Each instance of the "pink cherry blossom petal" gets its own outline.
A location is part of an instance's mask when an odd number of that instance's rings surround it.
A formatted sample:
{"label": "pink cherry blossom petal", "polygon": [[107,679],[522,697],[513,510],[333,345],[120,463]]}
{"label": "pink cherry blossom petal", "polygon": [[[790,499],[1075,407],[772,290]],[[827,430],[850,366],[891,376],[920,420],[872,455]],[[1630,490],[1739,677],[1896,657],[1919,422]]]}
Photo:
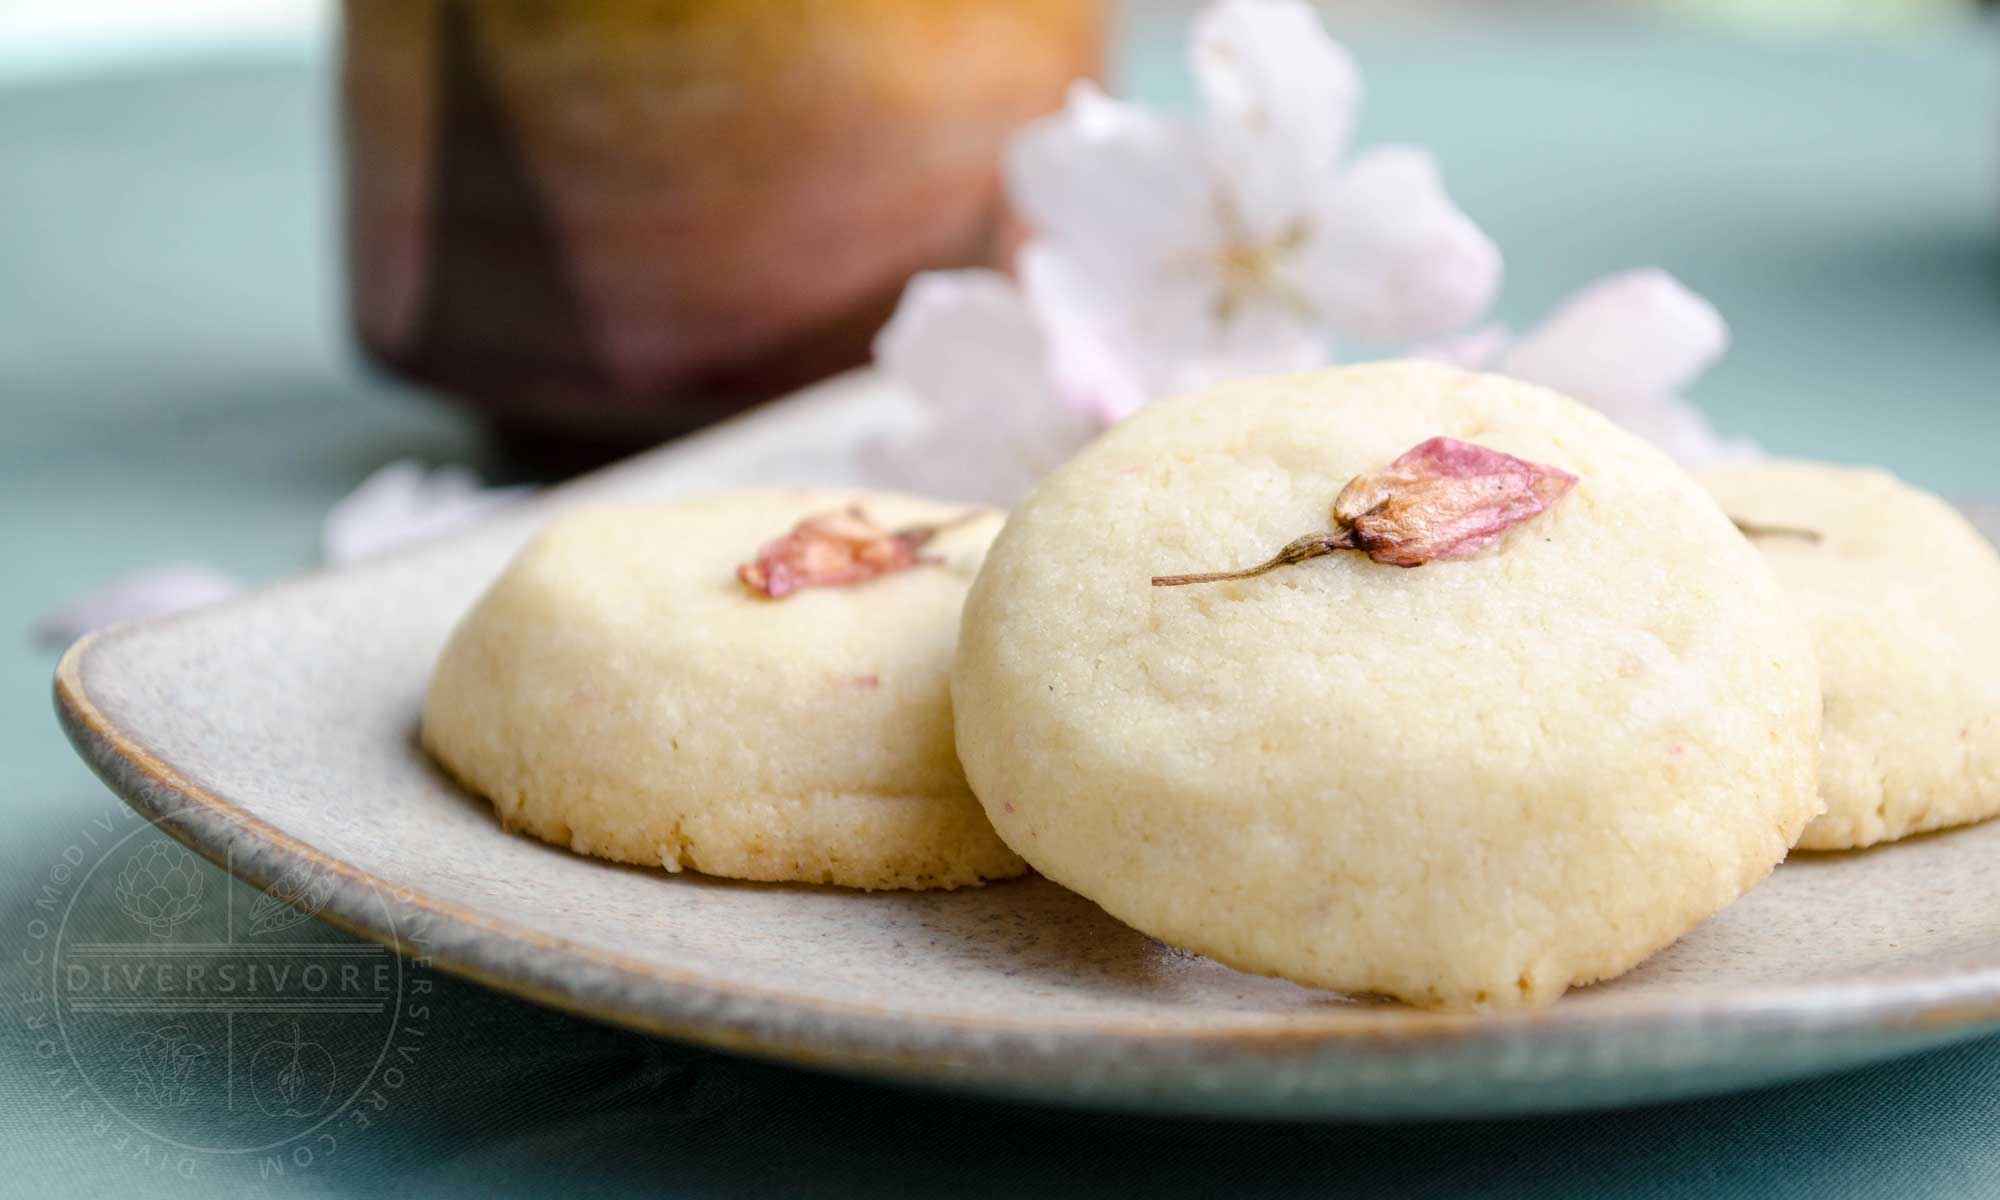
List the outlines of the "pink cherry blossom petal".
{"label": "pink cherry blossom petal", "polygon": [[804,518],[792,530],[762,547],[754,560],[738,567],[737,579],[753,593],[777,600],[806,588],[850,586],[926,563],[920,552],[935,530],[926,527],[894,532],[878,527],[859,507]]}
{"label": "pink cherry blossom petal", "polygon": [[1384,469],[1354,477],[1335,500],[1335,525],[1353,530],[1355,546],[1377,562],[1407,567],[1468,557],[1491,545],[1510,528],[1545,511],[1573,487],[1577,477],[1554,467],[1530,462],[1488,448],[1440,436],[1418,444]]}
{"label": "pink cherry blossom petal", "polygon": [[1242,579],[1339,551],[1360,551],[1378,563],[1406,568],[1468,557],[1494,544],[1507,530],[1544,512],[1570,491],[1577,477],[1555,467],[1529,462],[1492,449],[1440,436],[1418,444],[1383,469],[1353,477],[1332,505],[1332,530],[1297,537],[1265,562],[1235,570],[1154,576],[1153,586],[1180,586]]}
{"label": "pink cherry blossom petal", "polygon": [[1336,335],[1376,346],[1441,337],[1473,321],[1490,307],[1502,276],[1500,251],[1446,195],[1437,163],[1428,152],[1410,147],[1387,147],[1362,154],[1342,171],[1329,197],[1317,207],[1310,233],[1293,268],[1292,282]]}

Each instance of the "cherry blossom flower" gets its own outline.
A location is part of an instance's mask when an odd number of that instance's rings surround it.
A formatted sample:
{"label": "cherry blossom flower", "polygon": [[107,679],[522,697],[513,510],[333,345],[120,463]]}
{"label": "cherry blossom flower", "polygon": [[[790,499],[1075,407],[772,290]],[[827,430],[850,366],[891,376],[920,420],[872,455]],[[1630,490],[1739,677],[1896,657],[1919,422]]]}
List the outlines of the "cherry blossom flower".
{"label": "cherry blossom flower", "polygon": [[1386,344],[1442,336],[1477,318],[1490,305],[1500,278],[1499,251],[1447,197],[1433,157],[1416,147],[1386,146],[1343,161],[1362,87],[1350,57],[1301,0],[1222,0],[1197,18],[1191,55],[1205,110],[1198,121],[1182,122],[1109,98],[1088,82],[1075,85],[1066,109],[1023,130],[1008,147],[1005,172],[1011,199],[1038,236],[1031,245],[1039,303],[1089,328],[1141,369],[1147,395],[1177,392],[1217,378],[1317,365],[1338,341]]}
{"label": "cherry blossom flower", "polygon": [[1088,82],[1076,85],[1064,110],[1024,129],[1009,146],[1005,163],[1009,197],[1035,233],[1015,263],[1018,284],[990,271],[919,275],[876,344],[877,365],[925,401],[931,420],[923,435],[869,452],[875,475],[940,494],[1007,504],[1095,433],[1150,401],[1226,378],[1321,366],[1341,341],[1381,344],[1444,336],[1478,317],[1490,305],[1500,277],[1499,251],[1445,195],[1434,159],[1415,147],[1384,147],[1343,160],[1361,89],[1353,63],[1301,0],[1220,0],[1198,18],[1192,57],[1205,108],[1199,120],[1174,119],[1110,98]]}
{"label": "cherry blossom flower", "polygon": [[1469,368],[1488,370],[1555,389],[1590,404],[1688,466],[1762,458],[1755,442],[1718,436],[1700,410],[1682,397],[1682,391],[1726,352],[1729,330],[1713,305],[1658,268],[1641,268],[1606,276],[1564,299],[1546,319],[1516,339],[1496,325],[1423,350],[1423,355]]}

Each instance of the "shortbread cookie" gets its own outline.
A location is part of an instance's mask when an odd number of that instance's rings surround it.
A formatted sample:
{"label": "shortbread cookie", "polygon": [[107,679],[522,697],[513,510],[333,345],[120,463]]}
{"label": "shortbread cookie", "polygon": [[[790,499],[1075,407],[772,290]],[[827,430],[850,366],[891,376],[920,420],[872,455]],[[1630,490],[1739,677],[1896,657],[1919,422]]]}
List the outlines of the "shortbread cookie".
{"label": "shortbread cookie", "polygon": [[[1628,969],[1761,881],[1815,814],[1819,697],[1811,646],[1772,572],[1701,487],[1658,452],[1586,408],[1546,389],[1432,365],[1395,363],[1230,384],[1151,408],[1115,428],[1043,482],[1008,521],[968,598],[952,683],[960,759],[1000,835],[1036,868],[1145,932],[1245,970],[1438,1008],[1529,1007]],[[1392,481],[1415,448],[1441,436],[1520,458],[1526,485],[1563,480],[1505,532],[1437,542],[1426,555],[1358,521],[1335,532],[1366,551],[1338,549],[1238,581],[1155,587],[1151,577],[1242,568],[1333,522],[1329,507],[1356,476],[1380,471],[1341,499],[1362,516],[1395,512]],[[1402,532],[1428,537],[1449,524],[1419,520]]]}
{"label": "shortbread cookie", "polygon": [[2000,814],[2000,554],[1955,508],[1880,471],[1804,462],[1770,462],[1712,469],[1701,478],[1775,568],[1810,630],[1819,663],[1825,707],[1819,788],[1828,810],[1806,828],[1799,847],[1820,850],[1858,847]]}
{"label": "shortbread cookie", "polygon": [[[968,788],[953,751],[948,676],[962,599],[1001,516],[904,496],[793,489],[740,493],[681,503],[584,509],[557,519],[516,559],[456,630],[440,658],[423,712],[423,743],[459,780],[491,800],[505,825],[600,858],[753,880],[825,883],[864,888],[948,888],[1021,874],[1025,866],[995,835]],[[844,585],[812,586],[767,552],[807,517],[852,522],[849,509],[886,530],[943,525],[930,541],[883,541],[888,550],[911,549],[907,562],[833,550]]]}

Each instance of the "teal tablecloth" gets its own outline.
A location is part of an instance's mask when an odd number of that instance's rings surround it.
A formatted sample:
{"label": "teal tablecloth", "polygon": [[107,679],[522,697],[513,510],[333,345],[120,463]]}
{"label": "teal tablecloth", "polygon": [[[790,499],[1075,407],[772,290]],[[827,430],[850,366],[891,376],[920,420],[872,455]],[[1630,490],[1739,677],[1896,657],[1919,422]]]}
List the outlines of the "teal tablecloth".
{"label": "teal tablecloth", "polygon": [[[581,1195],[1189,1194],[1959,1196],[2000,1195],[2000,1041],[1760,1094],[1625,1113],[1412,1129],[1257,1126],[1096,1117],[910,1093],[696,1051],[560,1015],[450,979],[438,979],[426,1044],[373,1122],[278,1176],[267,1156],[173,1155],[91,1110],[50,1037],[32,969],[37,897],[93,823],[121,810],[62,743],[46,700],[54,654],[25,641],[33,614],[132,565],[194,557],[261,579],[309,564],[321,511],[375,466],[394,457],[479,461],[478,440],[456,417],[360,373],[340,337],[324,80],[299,66],[244,64],[0,88],[0,819],[0,1195],[210,1194],[222,1190],[431,1195],[553,1192]],[[1363,135],[1425,140],[1441,150],[1453,189],[1511,256],[1505,316],[1528,321],[1564,290],[1606,269],[1657,261],[1714,298],[1736,326],[1738,348],[1698,393],[1724,426],[1793,453],[1877,460],[1949,494],[1999,499],[2000,280],[1993,269],[2000,225],[1988,38],[1778,49],[1581,31],[1361,46],[1373,93]],[[1175,90],[1171,47],[1140,37],[1127,71],[1155,95]],[[206,1109],[181,1110],[174,1129],[199,1134]]]}

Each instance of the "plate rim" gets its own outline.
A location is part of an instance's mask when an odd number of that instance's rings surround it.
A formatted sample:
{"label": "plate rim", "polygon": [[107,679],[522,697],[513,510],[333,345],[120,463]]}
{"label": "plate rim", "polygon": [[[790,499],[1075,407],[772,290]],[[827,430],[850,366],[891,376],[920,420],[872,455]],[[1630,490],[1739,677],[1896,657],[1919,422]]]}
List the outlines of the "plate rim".
{"label": "plate rim", "polygon": [[[1737,992],[1729,1005],[1698,1001],[1659,1010],[1565,1012],[1560,1004],[1529,1013],[1452,1014],[1392,1006],[1314,1010],[1254,1025],[1162,1026],[999,1016],[964,1018],[909,1013],[777,989],[726,983],[549,935],[430,894],[414,884],[382,878],[296,838],[186,775],[100,708],[90,696],[86,666],[94,652],[126,637],[156,632],[173,618],[87,635],[64,653],[52,689],[60,724],[83,759],[116,795],[202,857],[258,888],[270,886],[279,872],[256,870],[260,855],[227,857],[222,851],[247,837],[274,862],[304,865],[326,873],[336,884],[317,916],[353,934],[479,983],[585,1016],[717,1048],[812,1064],[878,1070],[897,1061],[928,1075],[935,1058],[913,1045],[958,1032],[1024,1037],[1053,1061],[1087,1041],[1097,1050],[1171,1047],[1260,1053],[1322,1049],[1379,1052],[1437,1043],[1527,1043],[1597,1034],[1635,1036],[1771,1029],[1973,1035],[2000,1021],[2000,965],[1940,977],[1769,987]],[[657,998],[650,1006],[621,1002],[616,988],[548,986],[524,965],[559,965],[584,961]],[[413,941],[367,915],[384,902],[423,917],[440,935]],[[803,1015],[828,1036],[807,1039],[778,1032]],[[733,1020],[703,1016],[726,1004],[746,1008]],[[516,954],[478,954],[494,937]]]}
{"label": "plate rim", "polygon": [[[1221,1064],[1340,1060],[1355,1062],[1424,1051],[1527,1053],[1613,1039],[1863,1035],[1910,1048],[1961,1040],[2000,1028],[2000,947],[1987,964],[1928,975],[1760,985],[1625,1009],[1553,1007],[1523,1013],[1454,1014],[1394,1006],[1339,1006],[1202,1023],[1033,1015],[912,1013],[780,987],[731,982],[598,949],[435,896],[415,883],[384,879],[289,834],[160,755],[91,698],[89,665],[97,655],[129,639],[165,636],[178,624],[436,552],[466,535],[460,532],[345,567],[308,570],[195,613],[167,616],[86,635],[64,653],[52,682],[57,719],[78,754],[113,793],[197,854],[254,886],[268,888],[286,867],[321,870],[335,885],[317,916],[353,934],[486,986],[580,1015],[710,1047],[788,1062],[947,1085],[1044,1090],[1067,1087],[1079,1062],[1126,1063],[1157,1074]],[[854,372],[508,507],[517,513],[552,506],[571,493],[646,462],[659,467],[734,436],[747,441],[807,413],[840,414],[871,386],[870,372]],[[1892,1048],[1846,1058],[1849,1064],[1902,1052]],[[256,853],[227,854],[249,841]]]}

